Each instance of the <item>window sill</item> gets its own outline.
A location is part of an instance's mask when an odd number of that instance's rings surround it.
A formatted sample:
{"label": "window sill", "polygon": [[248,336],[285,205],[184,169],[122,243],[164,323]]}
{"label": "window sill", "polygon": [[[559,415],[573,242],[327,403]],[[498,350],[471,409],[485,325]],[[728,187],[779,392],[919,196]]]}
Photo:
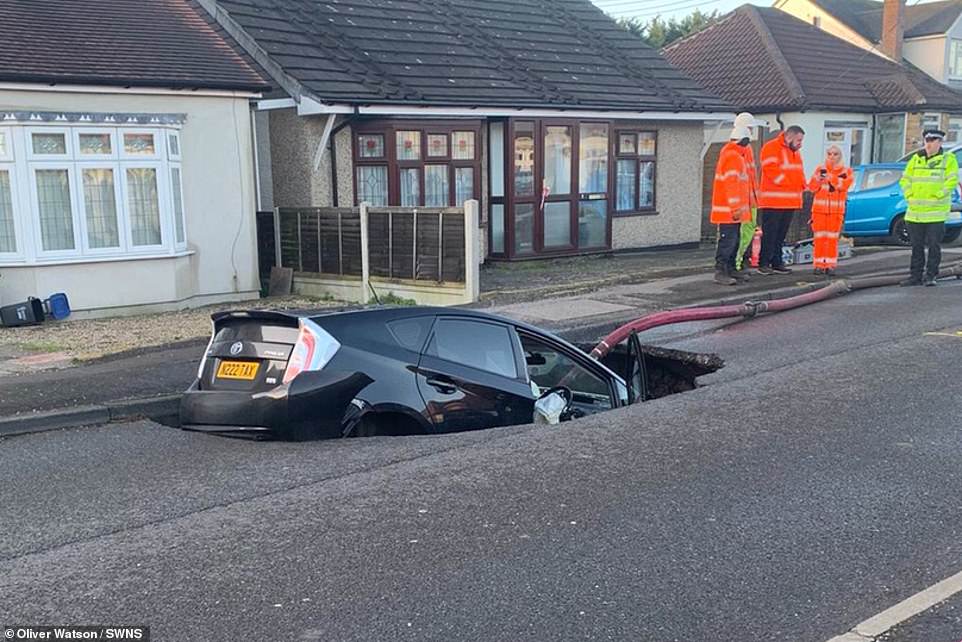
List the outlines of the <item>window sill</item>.
{"label": "window sill", "polygon": [[649,210],[642,210],[622,212],[612,212],[612,218],[624,218],[644,216],[656,216],[660,214],[659,210],[653,209]]}
{"label": "window sill", "polygon": [[20,259],[0,258],[0,268],[12,268],[35,267],[81,264],[104,263],[172,259],[188,256],[195,254],[196,250],[181,250],[174,253],[137,255],[129,254],[113,256],[91,256],[64,258]]}

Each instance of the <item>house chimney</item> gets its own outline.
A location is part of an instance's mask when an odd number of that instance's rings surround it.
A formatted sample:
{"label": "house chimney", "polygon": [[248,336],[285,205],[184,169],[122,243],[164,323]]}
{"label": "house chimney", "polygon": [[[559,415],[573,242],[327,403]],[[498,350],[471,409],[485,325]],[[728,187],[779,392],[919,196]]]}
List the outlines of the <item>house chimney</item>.
{"label": "house chimney", "polygon": [[883,53],[898,62],[902,62],[902,54],[904,31],[904,0],[884,0],[881,46]]}

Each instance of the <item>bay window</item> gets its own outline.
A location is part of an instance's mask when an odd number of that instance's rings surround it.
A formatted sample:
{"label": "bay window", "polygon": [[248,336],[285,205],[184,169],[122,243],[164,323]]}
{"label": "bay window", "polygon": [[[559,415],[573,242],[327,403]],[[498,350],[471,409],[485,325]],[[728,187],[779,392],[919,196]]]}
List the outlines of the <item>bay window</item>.
{"label": "bay window", "polygon": [[0,128],[0,258],[22,261],[50,261],[165,254],[186,249],[187,245],[179,132],[172,129],[89,126],[15,126]]}
{"label": "bay window", "polygon": [[356,203],[366,202],[372,206],[433,207],[459,207],[467,200],[479,198],[478,189],[480,177],[479,122],[436,123],[394,121],[386,123],[368,123],[357,127],[353,140],[354,172]]}
{"label": "bay window", "polygon": [[14,219],[12,186],[9,168],[0,165],[0,254],[17,253],[17,240]]}

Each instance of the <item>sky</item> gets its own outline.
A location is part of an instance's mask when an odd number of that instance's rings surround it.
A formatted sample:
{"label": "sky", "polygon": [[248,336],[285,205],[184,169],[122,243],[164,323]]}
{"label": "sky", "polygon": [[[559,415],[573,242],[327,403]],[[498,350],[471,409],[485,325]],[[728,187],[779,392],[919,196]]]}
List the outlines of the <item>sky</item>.
{"label": "sky", "polygon": [[[591,0],[594,4],[616,17],[638,17],[645,20],[660,15],[664,18],[676,17],[681,18],[697,9],[707,13],[716,10],[720,13],[726,13],[746,3],[747,0]],[[756,0],[749,3],[761,6],[769,6],[773,4],[772,0]],[[912,4],[929,2],[934,0],[907,0],[906,4]]]}

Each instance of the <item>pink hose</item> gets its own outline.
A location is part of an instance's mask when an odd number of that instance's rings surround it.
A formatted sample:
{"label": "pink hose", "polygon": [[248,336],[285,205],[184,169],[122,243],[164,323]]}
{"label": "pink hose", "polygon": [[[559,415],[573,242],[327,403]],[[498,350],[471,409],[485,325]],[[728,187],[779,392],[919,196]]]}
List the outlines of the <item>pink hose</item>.
{"label": "pink hose", "polygon": [[[825,300],[854,291],[870,288],[896,285],[907,276],[903,273],[898,274],[881,274],[845,280],[837,280],[828,285],[813,291],[787,298],[768,301],[747,301],[741,304],[706,307],[685,308],[654,313],[637,319],[618,328],[603,339],[591,352],[591,356],[596,359],[601,359],[614,347],[629,337],[632,332],[640,332],[661,326],[686,322],[712,320],[739,317],[751,318],[761,314],[785,311]],[[962,262],[946,266],[940,270],[940,277],[955,277],[962,278]]]}
{"label": "pink hose", "polygon": [[591,356],[596,359],[601,359],[614,347],[629,337],[632,332],[640,332],[661,326],[686,322],[711,320],[740,317],[750,318],[764,313],[784,311],[828,299],[851,290],[851,283],[844,281],[838,281],[814,291],[779,300],[755,302],[750,301],[740,304],[694,308],[685,308],[660,312],[644,316],[618,328],[603,339],[591,352]]}

